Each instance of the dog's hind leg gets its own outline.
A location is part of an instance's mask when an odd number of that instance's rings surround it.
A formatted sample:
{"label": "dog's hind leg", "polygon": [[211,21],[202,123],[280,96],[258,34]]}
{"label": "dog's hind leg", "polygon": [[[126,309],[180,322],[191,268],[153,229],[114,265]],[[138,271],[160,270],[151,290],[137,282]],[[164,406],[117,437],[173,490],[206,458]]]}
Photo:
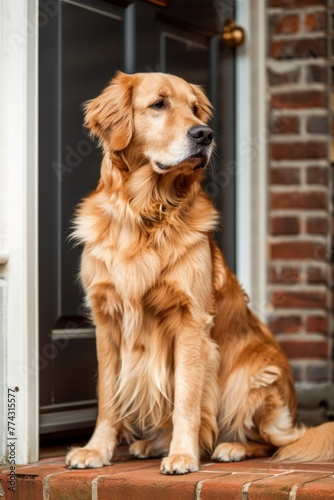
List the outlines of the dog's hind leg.
{"label": "dog's hind leg", "polygon": [[148,439],[137,440],[132,443],[129,449],[130,453],[136,458],[162,457],[168,455],[169,448],[171,439],[171,430],[166,431],[162,431],[157,435],[154,438]]}
{"label": "dog's hind leg", "polygon": [[243,443],[239,442],[234,442],[232,443],[226,442],[218,444],[213,453],[212,458],[213,459],[220,462],[231,462],[244,460],[250,458],[257,458],[268,457],[274,449],[272,445],[252,442]]}

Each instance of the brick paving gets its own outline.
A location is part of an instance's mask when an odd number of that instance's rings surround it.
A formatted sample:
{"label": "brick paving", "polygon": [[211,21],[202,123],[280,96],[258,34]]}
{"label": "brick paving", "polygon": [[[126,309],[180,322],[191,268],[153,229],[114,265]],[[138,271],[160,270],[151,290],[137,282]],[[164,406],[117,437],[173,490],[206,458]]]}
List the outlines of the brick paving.
{"label": "brick paving", "polygon": [[9,491],[10,479],[8,473],[9,467],[3,467],[1,475],[0,498],[26,500],[151,500],[238,500],[334,500],[334,461],[328,462],[295,464],[275,463],[265,459],[254,459],[237,463],[218,463],[203,461],[199,472],[180,476],[164,476],[159,471],[160,459],[135,460],[131,458],[126,448],[121,447],[116,453],[112,465],[98,469],[74,470],[67,469],[64,464],[64,457],[46,458],[35,464],[16,467],[15,492]]}

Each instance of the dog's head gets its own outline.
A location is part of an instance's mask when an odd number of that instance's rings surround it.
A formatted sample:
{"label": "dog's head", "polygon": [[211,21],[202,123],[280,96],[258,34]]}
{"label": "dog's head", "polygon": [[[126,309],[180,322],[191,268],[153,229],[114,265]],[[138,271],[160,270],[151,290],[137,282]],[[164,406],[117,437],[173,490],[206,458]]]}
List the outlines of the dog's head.
{"label": "dog's head", "polygon": [[132,170],[148,161],[156,172],[161,174],[177,169],[192,171],[207,166],[213,147],[213,131],[207,125],[211,115],[211,104],[200,87],[188,83],[179,77],[160,73],[140,73],[132,75],[118,73],[101,95],[86,104],[86,125],[101,141],[106,151],[118,152],[123,151]]}

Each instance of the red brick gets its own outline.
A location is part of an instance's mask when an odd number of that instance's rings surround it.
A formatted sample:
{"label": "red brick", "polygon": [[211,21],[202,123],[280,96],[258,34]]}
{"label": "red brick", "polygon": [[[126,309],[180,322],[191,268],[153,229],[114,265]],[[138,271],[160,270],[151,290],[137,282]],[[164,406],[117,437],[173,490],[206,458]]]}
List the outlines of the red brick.
{"label": "red brick", "polygon": [[308,268],[307,273],[307,281],[308,283],[317,284],[328,284],[328,278],[326,270],[323,270],[325,269],[314,266],[312,266]]}
{"label": "red brick", "polygon": [[270,33],[276,35],[285,34],[285,35],[298,33],[300,25],[300,17],[294,13],[289,15],[275,15],[270,17],[269,20]]}
{"label": "red brick", "polygon": [[272,115],[269,122],[269,128],[272,134],[299,134],[299,118],[295,116],[282,115],[281,111],[277,109]]}
{"label": "red brick", "polygon": [[[321,382],[325,381],[329,382],[329,372],[328,361],[317,361],[316,362],[306,363],[305,369],[306,374],[305,381],[308,382]],[[330,497],[326,497],[326,499]],[[334,500],[334,495],[333,498]]]}
{"label": "red brick", "polygon": [[306,126],[307,132],[316,134],[320,134],[324,135],[328,134],[329,130],[328,131],[329,127],[328,117],[326,116],[321,115],[319,116],[312,116],[307,119],[307,124]]}
{"label": "red brick", "polygon": [[286,242],[279,242],[271,244],[271,258],[274,259],[315,259],[319,260],[324,258],[326,255],[326,248],[324,244],[311,241],[290,241]]}
{"label": "red brick", "polygon": [[323,159],[327,159],[327,143],[323,141],[308,141],[306,142],[271,143],[270,150],[272,160],[298,160]]}
{"label": "red brick", "polygon": [[327,218],[319,217],[312,217],[307,219],[306,224],[306,230],[308,234],[325,235],[327,235],[328,231],[328,222]]}
{"label": "red brick", "polygon": [[300,230],[300,222],[298,217],[287,217],[289,216],[283,217],[272,217],[270,223],[270,231],[272,235],[285,235],[298,234]]}
{"label": "red brick", "polygon": [[[295,360],[290,360],[290,365],[294,381],[305,381],[304,371],[299,361]],[[303,361],[303,367],[305,362],[306,361]]]}
{"label": "red brick", "polygon": [[308,191],[276,192],[272,192],[270,196],[270,205],[272,210],[279,209],[305,209],[310,210],[317,209],[327,209],[327,195],[324,191],[310,190]]}
{"label": "red brick", "polygon": [[290,473],[280,474],[271,478],[262,479],[254,482],[249,486],[247,500],[289,500],[289,493],[295,484],[301,484],[318,479],[329,476],[329,474],[316,473],[312,472],[288,472]]}
{"label": "red brick", "polygon": [[320,316],[316,315],[318,316],[308,316],[307,321],[307,331],[309,332],[313,332],[327,334],[329,333],[329,319],[327,315],[325,316]]}
{"label": "red brick", "polygon": [[295,340],[293,341],[286,340],[279,342],[282,348],[289,358],[295,358],[299,359],[310,358],[327,358],[329,354],[329,345],[327,340],[319,341],[300,341]]}
{"label": "red brick", "polygon": [[325,308],[327,305],[327,295],[325,292],[297,291],[274,291],[272,295],[272,300],[274,307],[295,308]]}
{"label": "red brick", "polygon": [[29,467],[21,467],[17,465],[15,471],[16,477],[15,494],[9,490],[9,482],[10,478],[5,470],[0,477],[5,493],[6,500],[12,500],[17,499],[24,500],[28,500],[32,499],[37,500],[44,500],[43,491],[43,480],[46,475],[53,474],[66,471],[63,459],[60,463],[47,465],[41,464],[37,466],[33,465]]}
{"label": "red brick", "polygon": [[317,38],[311,38],[299,39],[272,41],[270,45],[270,57],[280,60],[287,60],[305,58],[320,58],[327,57],[327,40],[325,37]]}
{"label": "red brick", "polygon": [[312,167],[308,167],[306,172],[307,174],[307,183],[310,184],[327,185],[328,183],[328,168],[326,167],[310,166]]}
{"label": "red brick", "polygon": [[[232,473],[236,472],[245,473],[265,473],[276,474],[286,472],[291,472],[291,470],[296,470],[301,471],[323,473],[324,475],[328,474],[332,475],[334,472],[334,460],[327,463],[319,463],[316,468],[314,463],[299,463],[297,464],[277,462],[272,462],[267,459],[249,459],[245,461],[228,463],[212,463],[212,462],[204,464],[201,470],[210,471],[223,473]],[[223,482],[225,476],[221,478]]]}
{"label": "red brick", "polygon": [[[271,462],[264,459],[249,459],[249,460],[237,462],[227,462],[223,463],[215,462],[211,462],[203,465],[202,470],[210,473],[214,472],[218,472],[222,474],[232,474],[236,472],[241,473],[249,473],[268,474],[270,475],[277,474],[277,469],[280,469],[279,472],[282,472],[281,468],[277,467],[277,463]],[[222,483],[226,477],[227,476],[222,476]],[[289,468],[284,468],[285,471]]]}
{"label": "red brick", "polygon": [[275,334],[280,333],[295,333],[300,331],[302,326],[302,320],[300,316],[292,315],[287,316],[275,316],[270,318],[269,323],[269,327],[271,331]]}
{"label": "red brick", "polygon": [[[53,458],[51,459],[45,459],[41,460],[38,464],[24,465],[16,465],[16,473],[22,476],[26,475],[29,476],[46,475],[54,473],[61,471],[66,470],[64,466],[65,462],[63,458]],[[1,467],[0,472],[6,472],[10,470],[10,465],[8,464]]]}
{"label": "red brick", "polygon": [[291,284],[295,284],[301,282],[301,271],[300,267],[283,266],[283,267],[279,266],[279,267],[272,266],[269,271],[269,283]]}
{"label": "red brick", "polygon": [[327,218],[317,217],[313,217],[315,218],[311,218],[307,219],[306,228],[308,234],[321,235],[327,235],[328,231],[328,222]]}
{"label": "red brick", "polygon": [[308,83],[327,83],[328,73],[327,66],[323,65],[317,65],[311,64],[306,67],[306,78]]}
{"label": "red brick", "polygon": [[309,482],[300,486],[297,491],[296,500],[334,500],[334,476],[329,477],[312,481]]}
{"label": "red brick", "polygon": [[49,486],[51,498],[59,499],[64,498],[72,498],[82,500],[88,500],[91,498],[92,490],[92,481],[100,475],[105,475],[111,477],[115,474],[124,473],[128,474],[132,471],[136,470],[140,470],[142,474],[145,474],[146,469],[154,464],[154,465],[158,471],[160,463],[155,459],[147,459],[143,460],[134,460],[130,462],[115,462],[112,466],[103,467],[103,469],[67,470],[66,474],[57,475],[50,478]]}
{"label": "red brick", "polygon": [[61,499],[65,498],[83,500],[89,500],[92,496],[92,481],[101,473],[105,474],[108,472],[103,469],[103,472],[95,469],[93,471],[89,470],[83,470],[69,471],[63,475],[54,476],[50,478],[49,489],[50,498]]}
{"label": "red brick", "polygon": [[200,500],[216,500],[225,498],[229,500],[240,500],[243,496],[242,491],[244,484],[259,480],[259,479],[264,478],[272,477],[272,474],[246,473],[234,473],[223,477],[224,485],[222,489],[222,479],[218,478],[212,479],[208,478],[202,483]]}
{"label": "red brick", "polygon": [[273,184],[283,185],[300,184],[300,169],[295,167],[273,167],[270,172],[270,183]]}
{"label": "red brick", "polygon": [[[5,494],[5,500],[14,500],[18,499],[23,500],[44,500],[43,493],[43,486],[41,477],[27,476],[24,478],[16,476],[15,483],[15,491],[9,490],[11,486],[9,479],[2,477],[4,476],[2,473],[1,481]],[[1,486],[0,491],[1,493]]]}
{"label": "red brick", "polygon": [[326,107],[327,103],[327,97],[325,91],[312,90],[310,91],[296,91],[284,92],[276,93],[272,94],[271,101],[272,108],[296,109],[305,108]]}
{"label": "red brick", "polygon": [[315,13],[311,13],[306,15],[305,18],[305,25],[306,31],[312,32],[317,31],[326,31],[327,12],[317,12]]}
{"label": "red brick", "polygon": [[[159,498],[166,500],[173,500],[177,499],[188,500],[193,500],[196,483],[202,480],[209,479],[207,473],[201,471],[197,473],[176,476],[174,475],[164,475],[159,472],[159,468],[155,467],[149,467],[142,471],[131,471],[126,474],[118,474],[108,477],[101,477],[98,481],[98,500],[137,500],[141,499],[150,500],[156,500]],[[209,478],[225,475],[219,472],[210,474]]]}
{"label": "red brick", "polygon": [[301,74],[301,69],[298,67],[291,70],[282,72],[283,71],[278,71],[272,68],[268,68],[268,82],[270,86],[276,86],[290,84],[299,82]]}

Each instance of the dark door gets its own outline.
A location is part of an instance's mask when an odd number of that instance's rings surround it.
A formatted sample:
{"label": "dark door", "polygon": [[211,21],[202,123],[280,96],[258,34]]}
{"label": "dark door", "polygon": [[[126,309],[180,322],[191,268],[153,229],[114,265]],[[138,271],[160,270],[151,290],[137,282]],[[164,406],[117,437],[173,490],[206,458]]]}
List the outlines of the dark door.
{"label": "dark door", "polygon": [[41,434],[92,424],[95,418],[96,392],[96,362],[94,330],[84,318],[83,294],[77,279],[81,249],[74,246],[70,239],[71,223],[76,205],[95,187],[99,177],[101,153],[83,128],[82,103],[98,95],[116,71],[135,72],[161,71],[175,74],[204,87],[215,107],[215,116],[212,124],[217,136],[217,152],[211,167],[206,187],[223,216],[222,229],[217,235],[217,241],[225,253],[230,266],[234,268],[234,190],[233,177],[224,175],[224,168],[230,168],[234,158],[234,53],[219,42],[225,17],[234,17],[233,1],[208,2],[201,0],[138,1],[114,0],[70,0],[58,1],[40,0],[40,176],[39,180],[40,282],[40,375]]}

